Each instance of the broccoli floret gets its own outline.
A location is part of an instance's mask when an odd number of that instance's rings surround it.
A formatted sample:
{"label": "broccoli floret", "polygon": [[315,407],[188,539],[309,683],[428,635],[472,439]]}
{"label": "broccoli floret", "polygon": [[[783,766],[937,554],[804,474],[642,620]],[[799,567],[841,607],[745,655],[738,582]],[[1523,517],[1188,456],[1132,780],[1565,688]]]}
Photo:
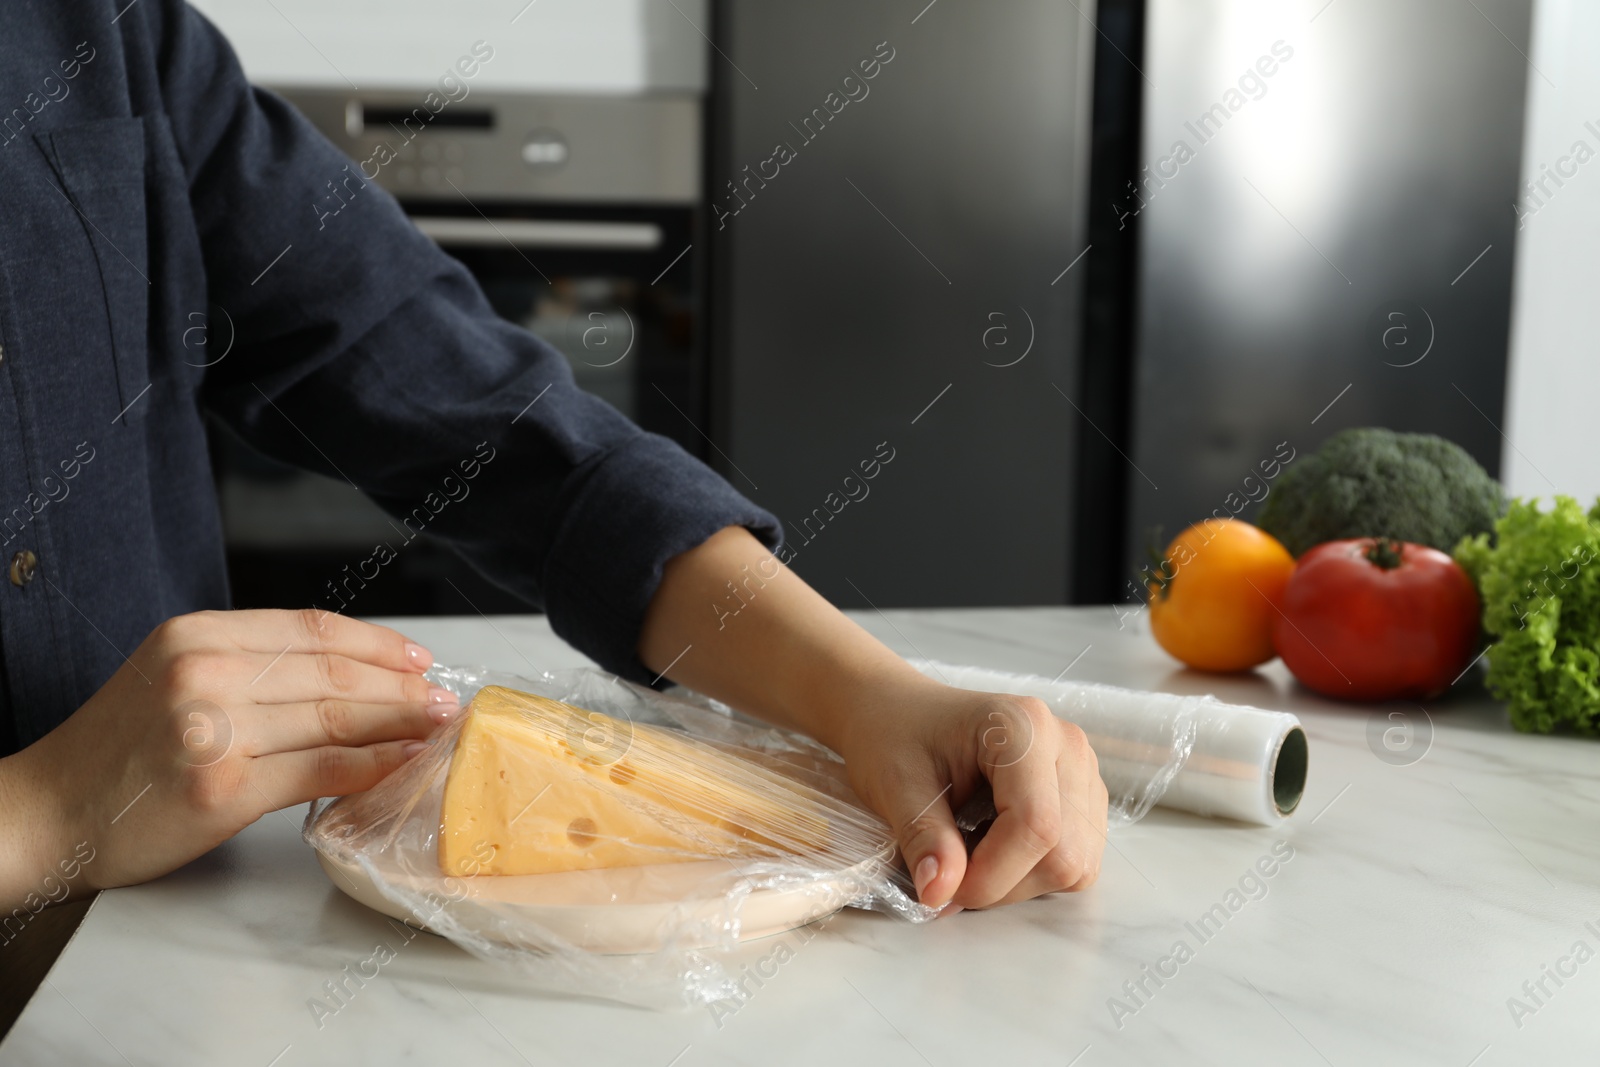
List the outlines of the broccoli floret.
{"label": "broccoli floret", "polygon": [[1256,525],[1278,539],[1295,557],[1325,541],[1362,537],[1388,537],[1451,551],[1462,538],[1490,531],[1506,506],[1499,484],[1459,446],[1435,435],[1398,433],[1384,428],[1353,428],[1334,434],[1318,450],[1286,468],[1261,506]]}

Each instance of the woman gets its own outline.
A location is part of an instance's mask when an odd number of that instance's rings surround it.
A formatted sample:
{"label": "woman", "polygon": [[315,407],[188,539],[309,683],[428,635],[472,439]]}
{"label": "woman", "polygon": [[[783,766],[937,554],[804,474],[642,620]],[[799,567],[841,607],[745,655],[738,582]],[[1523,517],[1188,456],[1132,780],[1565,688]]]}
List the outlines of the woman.
{"label": "woman", "polygon": [[[8,912],[84,840],[95,849],[73,891],[131,884],[174,870],[277,807],[367,789],[421,748],[418,741],[460,709],[421,677],[433,656],[398,633],[330,611],[228,611],[221,533],[201,419],[209,411],[265,453],[358,485],[409,529],[421,520],[495,580],[545,608],[557,633],[608,668],[642,683],[682,682],[772,722],[806,732],[843,755],[855,790],[894,828],[923,901],[979,908],[1090,885],[1100,869],[1107,795],[1082,734],[1032,699],[957,690],[924,678],[776,562],[780,524],[703,465],[576,388],[562,355],[494,315],[469,274],[413,228],[391,198],[276,96],[249,87],[222,36],[180,0],[90,0],[19,8],[0,43],[0,103],[14,101],[0,136],[0,508],[10,581],[1,597],[0,902]],[[969,859],[951,813],[987,777],[1000,815]],[[225,356],[206,358],[194,335],[209,314],[230,321],[236,338]],[[195,759],[196,708],[230,739],[220,758]],[[716,609],[727,587],[755,572],[764,584],[735,619]],[[330,594],[351,589],[344,574],[328,576]]]}

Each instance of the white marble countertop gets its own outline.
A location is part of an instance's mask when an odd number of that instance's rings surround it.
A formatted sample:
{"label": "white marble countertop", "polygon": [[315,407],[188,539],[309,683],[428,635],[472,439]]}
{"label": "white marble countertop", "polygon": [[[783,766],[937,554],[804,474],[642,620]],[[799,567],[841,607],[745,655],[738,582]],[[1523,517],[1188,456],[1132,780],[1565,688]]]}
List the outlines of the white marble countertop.
{"label": "white marble countertop", "polygon": [[[685,1067],[719,1064],[1005,1065],[1420,1063],[1479,1065],[1595,1062],[1600,1032],[1600,752],[1595,742],[1516,735],[1470,677],[1453,696],[1428,707],[1408,756],[1381,759],[1368,740],[1369,722],[1392,711],[1331,705],[1294,688],[1276,663],[1252,677],[1222,680],[1181,671],[1156,648],[1140,622],[1120,632],[1111,609],[863,612],[860,621],[904,654],[1054,676],[1081,654],[1068,677],[1179,692],[1211,690],[1223,699],[1299,713],[1311,738],[1311,776],[1302,809],[1280,828],[1257,828],[1160,811],[1112,836],[1102,878],[1093,890],[915,926],[852,910],[832,919],[797,950],[737,1011],[664,1013],[525,992],[514,979],[431,935],[419,935],[319,1028],[307,1001],[395,930],[332,887],[299,837],[300,810],[270,815],[213,854],[149,885],[104,892],[0,1049],[0,1063],[75,1064],[603,1064]],[[483,662],[509,670],[583,663],[539,618],[401,620],[398,624],[448,662]],[[1281,841],[1294,851],[1255,898],[1203,943],[1188,929]],[[1172,977],[1135,1002],[1123,989],[1184,939],[1194,952]]]}

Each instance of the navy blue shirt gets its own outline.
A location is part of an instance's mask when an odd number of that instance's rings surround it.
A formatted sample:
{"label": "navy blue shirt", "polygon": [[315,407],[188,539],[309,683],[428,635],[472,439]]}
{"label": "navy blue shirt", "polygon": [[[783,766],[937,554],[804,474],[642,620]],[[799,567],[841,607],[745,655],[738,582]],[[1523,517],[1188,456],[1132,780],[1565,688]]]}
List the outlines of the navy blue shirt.
{"label": "navy blue shirt", "polygon": [[[395,517],[394,554],[420,529],[446,539],[490,578],[548,611],[555,632],[606,667],[637,681],[652,678],[635,653],[644,613],[666,562],[726,525],[744,525],[776,548],[780,525],[670,440],[643,432],[607,404],[577,389],[563,355],[494,314],[470,274],[414,228],[391,197],[371,182],[332,220],[315,209],[351,162],[276,95],[249,86],[222,35],[180,0],[9,0],[0,37],[0,555],[11,580],[0,579],[0,752],[29,744],[81,706],[158,623],[178,613],[229,606],[222,533],[202,418],[210,410],[266,455],[355,484]],[[360,564],[381,582],[384,551]]]}

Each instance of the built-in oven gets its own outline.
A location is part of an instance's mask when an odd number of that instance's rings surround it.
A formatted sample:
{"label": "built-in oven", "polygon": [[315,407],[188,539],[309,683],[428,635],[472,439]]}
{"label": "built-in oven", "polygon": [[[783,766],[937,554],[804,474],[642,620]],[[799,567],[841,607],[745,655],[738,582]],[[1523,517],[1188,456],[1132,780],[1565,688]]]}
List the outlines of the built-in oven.
{"label": "built-in oven", "polygon": [[[426,91],[292,87],[279,90],[356,162],[389,152],[375,179],[396,196],[420,229],[471,270],[497,313],[535,333],[566,355],[579,385],[608,401],[646,429],[675,439],[693,455],[705,455],[706,389],[700,246],[703,97],[699,92],[583,95],[476,91],[435,111],[426,107]],[[392,532],[388,518],[349,485],[274,464],[224,433],[217,433],[215,447],[235,600],[239,606],[292,606],[315,602],[326,577]],[[526,606],[483,580],[441,546],[418,544],[395,577],[363,591],[362,615],[526,610]]]}

